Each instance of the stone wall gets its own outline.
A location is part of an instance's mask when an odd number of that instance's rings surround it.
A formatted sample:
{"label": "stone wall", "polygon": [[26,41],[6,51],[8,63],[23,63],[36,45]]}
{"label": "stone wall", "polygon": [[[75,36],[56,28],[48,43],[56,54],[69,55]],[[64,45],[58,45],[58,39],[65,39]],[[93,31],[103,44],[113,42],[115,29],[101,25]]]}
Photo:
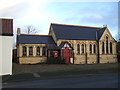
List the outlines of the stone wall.
{"label": "stone wall", "polygon": [[[69,42],[74,49],[73,51],[74,53],[74,64],[87,64],[85,63],[90,64],[97,63],[97,50],[98,52],[97,47],[97,42],[96,41],[92,41],[91,39],[91,41],[81,40],[58,40],[57,43],[57,45],[60,45],[60,43],[65,41]],[[81,53],[82,49],[81,51],[81,47],[80,50],[80,54],[77,54],[77,44],[79,44],[81,46],[83,43],[85,45],[84,52],[84,54]],[[96,52],[94,55],[93,51],[93,47],[92,49],[92,53],[90,54],[89,48],[90,50],[89,45],[92,44],[92,48],[95,43],[96,47]]]}
{"label": "stone wall", "polygon": [[[97,43],[96,41],[92,41],[78,40],[58,40],[57,43],[57,45],[61,45],[59,44],[64,41],[68,41],[74,49],[73,51],[74,53],[74,64],[87,64],[85,63],[89,64],[92,64],[97,63],[98,59],[97,56],[98,52],[98,48]],[[116,47],[116,43],[110,35],[109,36],[109,42],[112,41],[113,45],[112,51],[114,52],[111,54],[107,53],[109,54],[102,54],[102,45],[101,41],[106,41],[104,39],[106,38],[102,37],[101,38],[101,39],[99,43],[99,47],[100,59],[100,63],[116,63],[117,62]],[[85,53],[83,54],[77,54],[77,49],[76,51],[77,45],[77,44],[81,44],[79,45],[84,44],[85,44],[85,51],[84,49]],[[90,44],[94,45],[95,43],[96,47],[96,53],[91,52],[93,53],[91,55],[89,50],[90,50],[89,44],[90,46]],[[105,35],[109,33],[109,31],[108,33],[106,30]],[[93,47],[92,50],[93,52]],[[81,48],[80,51],[81,53]],[[86,55],[87,53],[87,57]],[[106,51],[106,48],[105,49]],[[109,51],[110,53],[110,50]]]}
{"label": "stone wall", "polygon": [[93,64],[97,63],[97,54],[92,54],[94,55],[89,55],[89,57],[87,59],[87,64]]}
{"label": "stone wall", "polygon": [[[32,64],[41,63],[45,63],[47,60],[47,48],[46,51],[46,56],[42,56],[42,47],[47,47],[46,46],[46,44],[21,44],[17,45],[17,56],[18,60],[17,61],[21,64]],[[23,52],[22,49],[23,51],[22,47],[25,46],[27,47],[27,56],[23,56]],[[36,53],[36,47],[39,46],[41,47],[40,50],[40,56],[37,56]],[[31,47],[33,47],[33,56],[29,56],[29,47],[33,46]]]}
{"label": "stone wall", "polygon": [[117,61],[117,55],[100,55],[100,63],[116,63]]}
{"label": "stone wall", "polygon": [[85,55],[76,55],[74,64],[85,64],[86,62],[85,63],[86,58],[85,60]]}
{"label": "stone wall", "polygon": [[42,63],[46,63],[47,61],[47,57],[23,57],[19,58],[19,64],[33,64]]}
{"label": "stone wall", "polygon": [[[117,62],[117,58],[116,45],[117,44],[111,34],[108,29],[106,29],[103,34],[99,41],[99,47],[100,59],[100,63],[116,63]],[[108,54],[106,51],[106,37],[108,37]],[[112,44],[112,53],[110,53],[110,41]],[[104,41],[104,54],[102,51],[102,44]]]}

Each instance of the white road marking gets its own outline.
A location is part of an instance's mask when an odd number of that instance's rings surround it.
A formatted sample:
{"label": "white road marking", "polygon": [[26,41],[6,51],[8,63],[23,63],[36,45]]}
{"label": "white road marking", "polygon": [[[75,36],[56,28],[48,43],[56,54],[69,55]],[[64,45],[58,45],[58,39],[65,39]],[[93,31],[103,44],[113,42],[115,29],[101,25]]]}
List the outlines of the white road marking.
{"label": "white road marking", "polygon": [[35,77],[39,77],[41,76],[37,73],[33,73],[33,76]]}

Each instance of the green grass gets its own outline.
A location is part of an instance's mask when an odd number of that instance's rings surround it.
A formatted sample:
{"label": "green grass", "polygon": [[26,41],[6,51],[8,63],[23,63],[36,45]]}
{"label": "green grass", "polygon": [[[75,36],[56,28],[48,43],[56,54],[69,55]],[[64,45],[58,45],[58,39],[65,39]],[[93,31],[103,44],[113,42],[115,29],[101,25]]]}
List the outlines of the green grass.
{"label": "green grass", "polygon": [[81,64],[77,65],[67,64],[69,65],[65,64],[51,64],[47,65],[49,64],[44,64],[30,65],[24,65],[14,64],[13,71],[14,74],[18,74],[29,73],[34,73],[49,72],[58,72],[73,71],[84,71],[95,70],[110,69],[118,69],[118,67],[120,64],[116,64],[118,63],[114,64],[82,64],[80,65]]}
{"label": "green grass", "polygon": [[112,67],[107,67],[95,68],[87,68],[81,69],[75,68],[77,69],[70,69],[60,70],[52,71],[55,72],[59,72],[72,71],[82,71],[95,70],[99,70],[112,69],[118,69],[118,67],[116,66]]}
{"label": "green grass", "polygon": [[[17,70],[21,70],[21,72],[19,73],[14,72],[14,76],[10,76],[9,80],[8,81],[8,82],[17,81],[32,80],[44,79],[55,78],[71,77],[77,76],[75,77],[80,76],[90,76],[103,74],[110,73],[118,73],[118,68],[120,64],[92,64],[86,65],[88,64],[80,65],[70,65],[72,64],[66,65],[53,64],[49,65],[15,65],[13,69],[18,72],[20,72]],[[32,74],[33,73],[37,73],[41,75],[41,77],[39,78],[34,78]],[[41,72],[42,71],[39,71],[43,69],[47,69],[46,70]],[[65,73],[63,72],[68,72],[71,71],[70,73]],[[79,72],[73,72],[75,71],[81,71]],[[68,67],[70,68],[67,68]],[[57,69],[54,69],[55,68]],[[27,70],[24,70],[25,69]],[[119,72],[120,74],[120,71]],[[59,73],[60,72],[62,73]]]}

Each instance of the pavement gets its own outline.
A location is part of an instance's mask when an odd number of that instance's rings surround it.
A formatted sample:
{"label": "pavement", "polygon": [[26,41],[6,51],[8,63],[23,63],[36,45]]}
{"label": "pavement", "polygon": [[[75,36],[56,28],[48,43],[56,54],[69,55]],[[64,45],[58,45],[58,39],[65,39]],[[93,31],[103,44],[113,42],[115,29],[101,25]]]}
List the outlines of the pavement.
{"label": "pavement", "polygon": [[15,89],[13,88],[17,89],[16,88],[19,90],[18,88],[26,88],[30,89],[32,88],[33,90],[37,88],[41,89],[42,88],[116,88],[114,89],[118,88],[119,84],[118,86],[118,74],[114,73],[110,74],[112,73],[107,74],[109,73],[100,75],[88,76],[79,76],[77,77],[73,76],[69,78],[64,77],[66,78],[61,77],[63,78],[51,79],[37,80],[27,81],[17,82],[3,83],[3,90],[6,89],[12,89],[10,88]]}
{"label": "pavement", "polygon": [[8,75],[2,76],[2,83],[13,82],[19,82],[33,80],[37,80],[50,79],[57,78],[70,77],[74,77],[72,76],[76,77],[85,76],[90,76],[103,74],[112,73],[118,73],[118,70],[114,69],[102,69],[98,70],[90,70],[76,71],[58,71],[48,72],[34,73],[30,73],[18,74]]}

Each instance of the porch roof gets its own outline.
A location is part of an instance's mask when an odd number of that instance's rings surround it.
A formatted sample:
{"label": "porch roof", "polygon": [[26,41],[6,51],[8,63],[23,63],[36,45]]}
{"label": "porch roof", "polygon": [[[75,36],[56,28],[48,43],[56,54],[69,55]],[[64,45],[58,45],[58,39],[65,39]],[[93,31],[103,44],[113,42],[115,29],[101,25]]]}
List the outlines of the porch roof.
{"label": "porch roof", "polygon": [[59,46],[61,48],[66,44],[68,44],[73,51],[73,48],[70,43],[69,44],[66,40],[66,42],[62,42]]}

